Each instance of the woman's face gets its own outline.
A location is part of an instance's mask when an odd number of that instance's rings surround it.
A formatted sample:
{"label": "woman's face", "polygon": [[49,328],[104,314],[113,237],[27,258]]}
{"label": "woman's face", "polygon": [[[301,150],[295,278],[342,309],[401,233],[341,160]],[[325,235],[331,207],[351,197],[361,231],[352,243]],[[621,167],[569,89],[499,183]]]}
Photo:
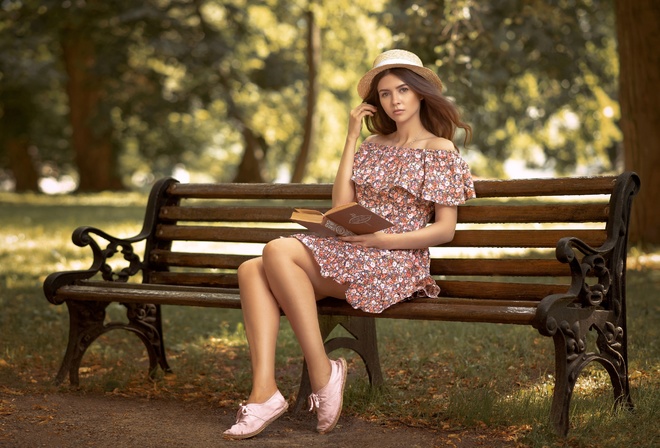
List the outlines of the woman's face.
{"label": "woman's face", "polygon": [[421,101],[420,96],[415,92],[400,78],[395,75],[390,73],[382,77],[378,83],[377,88],[378,96],[380,103],[387,115],[399,125],[406,122],[412,118],[419,116]]}

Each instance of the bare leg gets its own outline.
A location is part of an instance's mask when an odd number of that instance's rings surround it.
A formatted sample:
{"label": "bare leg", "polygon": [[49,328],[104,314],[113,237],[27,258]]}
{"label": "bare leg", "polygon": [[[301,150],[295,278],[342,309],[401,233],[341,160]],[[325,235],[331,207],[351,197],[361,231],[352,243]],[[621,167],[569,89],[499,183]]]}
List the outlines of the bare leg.
{"label": "bare leg", "polygon": [[319,267],[310,251],[299,241],[293,238],[284,238],[268,242],[263,253],[263,268],[273,296],[286,315],[299,342],[307,363],[312,390],[317,391],[327,384],[330,378],[331,370],[330,361],[325,351],[319,325],[316,304],[316,300],[328,296],[345,298],[346,286],[321,276]]}
{"label": "bare leg", "polygon": [[239,268],[238,273],[242,309],[247,338],[249,344],[252,370],[252,390],[247,403],[262,403],[269,399],[277,390],[275,379],[275,351],[280,319],[280,309],[269,288],[261,257],[244,262]]}

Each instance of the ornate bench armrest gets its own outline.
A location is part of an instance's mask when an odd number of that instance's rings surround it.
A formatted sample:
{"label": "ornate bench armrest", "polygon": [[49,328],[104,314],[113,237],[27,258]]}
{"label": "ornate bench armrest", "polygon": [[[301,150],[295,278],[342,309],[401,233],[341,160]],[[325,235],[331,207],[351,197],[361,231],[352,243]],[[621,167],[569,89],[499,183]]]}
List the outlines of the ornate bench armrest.
{"label": "ornate bench armrest", "polygon": [[[88,226],[77,227],[72,236],[72,240],[75,245],[81,247],[89,246],[93,254],[93,260],[91,265],[87,270],[66,271],[49,274],[44,283],[44,293],[51,303],[58,304],[62,303],[55,297],[57,289],[62,286],[72,284],[80,280],[88,279],[99,273],[105,281],[127,282],[130,277],[138,273],[143,267],[143,263],[139,255],[135,252],[133,244],[146,239],[150,234],[143,230],[140,234],[126,239],[117,238],[99,229]],[[115,272],[108,262],[118,251],[122,253],[124,260],[128,262],[127,266]],[[100,242],[101,238],[107,242],[104,248]]]}
{"label": "ornate bench armrest", "polygon": [[629,220],[633,199],[640,187],[639,177],[635,173],[627,172],[618,176],[610,201],[610,212],[607,225],[607,239],[600,247],[594,248],[576,237],[567,237],[559,240],[556,247],[556,259],[570,266],[571,284],[566,294],[557,294],[546,297],[539,304],[535,326],[545,335],[552,335],[559,318],[565,311],[594,310],[613,314],[611,318],[618,326],[625,317],[625,277]]}
{"label": "ornate bench armrest", "polygon": [[[162,206],[173,200],[168,198],[167,192],[170,186],[178,182],[172,178],[164,178],[155,183],[150,193],[142,229],[138,234],[132,237],[123,239],[112,236],[103,231],[93,227],[85,226],[77,228],[73,233],[72,238],[73,243],[80,247],[90,246],[93,253],[92,265],[87,270],[67,271],[50,274],[46,279],[43,286],[46,298],[52,303],[59,304],[63,301],[56,299],[56,292],[61,286],[73,284],[79,281],[88,279],[100,273],[105,281],[124,282],[145,268],[146,261],[141,260],[134,250],[133,244],[144,240],[148,240],[156,226],[158,214]],[[128,266],[116,272],[108,263],[108,260],[117,252],[121,252]],[[103,249],[98,240],[107,240],[107,245]],[[148,246],[145,253],[149,250]]]}
{"label": "ornate bench armrest", "polygon": [[602,247],[594,248],[577,238],[567,237],[559,240],[556,249],[556,258],[561,262],[569,265],[571,273],[571,284],[568,293],[576,298],[576,304],[585,307],[602,305],[608,293],[612,283],[612,276],[617,274],[610,271],[614,268],[618,271],[622,267],[621,260],[614,259],[614,249],[616,241],[607,241]]}

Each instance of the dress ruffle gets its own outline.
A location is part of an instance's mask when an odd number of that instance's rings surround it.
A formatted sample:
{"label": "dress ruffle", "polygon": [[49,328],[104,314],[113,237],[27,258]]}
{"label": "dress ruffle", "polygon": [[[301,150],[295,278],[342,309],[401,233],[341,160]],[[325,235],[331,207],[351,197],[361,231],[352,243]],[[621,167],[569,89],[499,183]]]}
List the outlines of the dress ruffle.
{"label": "dress ruffle", "polygon": [[367,185],[376,190],[387,190],[397,187],[403,188],[415,197],[444,205],[453,206],[460,205],[475,197],[474,185],[468,165],[459,153],[445,150],[402,148],[366,142],[361,147],[355,158],[353,180],[356,184]]}

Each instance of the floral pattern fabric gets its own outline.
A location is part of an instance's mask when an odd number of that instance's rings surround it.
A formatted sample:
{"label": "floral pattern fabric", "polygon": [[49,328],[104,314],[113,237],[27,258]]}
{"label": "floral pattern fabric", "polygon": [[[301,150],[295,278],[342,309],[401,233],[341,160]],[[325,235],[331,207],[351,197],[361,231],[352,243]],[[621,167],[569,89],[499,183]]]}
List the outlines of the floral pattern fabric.
{"label": "floral pattern fabric", "polygon": [[[355,156],[352,179],[355,184],[357,202],[385,218],[395,225],[383,231],[389,233],[402,233],[419,229],[427,225],[433,216],[435,203],[452,206],[459,205],[476,196],[469,166],[457,152],[438,150],[405,148],[364,142]],[[311,234],[298,234],[293,236],[307,246],[312,252],[321,269],[321,274],[343,284],[350,284],[346,296],[351,306],[372,313],[380,313],[389,306],[412,297],[437,297],[441,289],[429,274],[430,260],[428,249],[403,250],[390,250],[367,248],[342,241],[334,237],[323,237]]]}

